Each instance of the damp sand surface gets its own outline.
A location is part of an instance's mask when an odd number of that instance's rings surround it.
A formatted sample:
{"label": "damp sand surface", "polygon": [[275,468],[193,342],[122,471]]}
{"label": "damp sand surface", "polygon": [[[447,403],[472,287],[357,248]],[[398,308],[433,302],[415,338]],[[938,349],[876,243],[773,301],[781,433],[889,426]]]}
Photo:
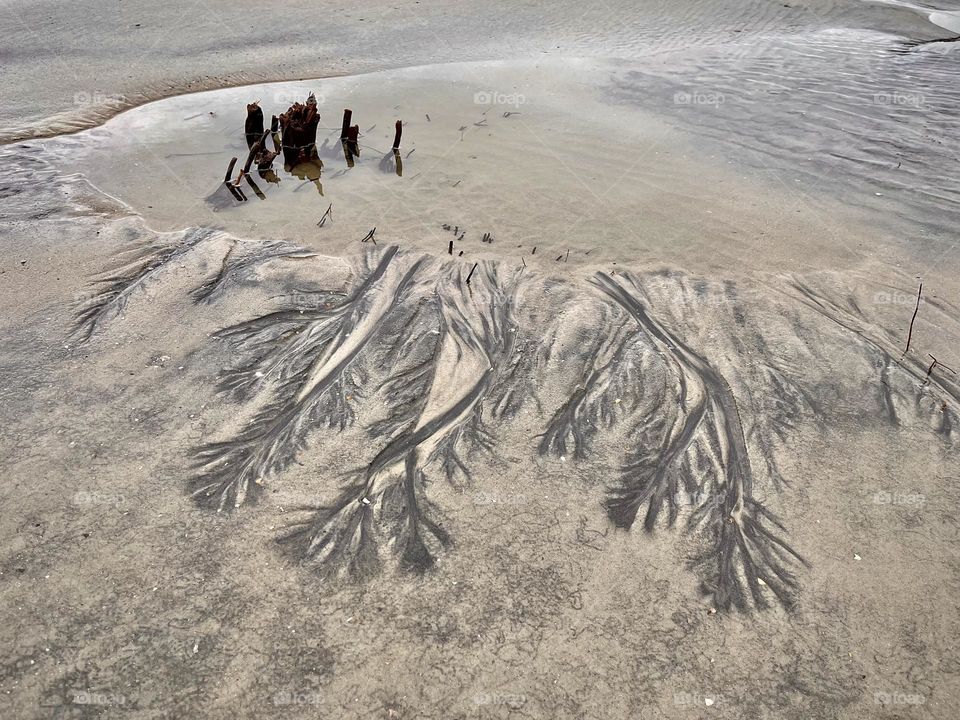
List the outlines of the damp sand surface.
{"label": "damp sand surface", "polygon": [[[830,5],[802,38],[776,12],[749,26],[770,44],[749,42],[718,66],[708,46],[673,68],[624,56],[458,63],[182,95],[130,110],[91,130],[5,146],[2,218],[7,308],[0,362],[5,473],[1,591],[11,612],[0,640],[11,652],[0,677],[12,717],[101,716],[572,717],[869,717],[902,711],[933,718],[956,715],[956,502],[960,316],[952,241],[949,105],[928,91],[915,107],[882,108],[893,69],[837,75],[837,96],[825,104],[801,100],[818,88],[803,69],[842,55],[873,69],[882,53],[947,74],[948,53],[899,54],[920,23]],[[313,91],[321,104],[321,172],[275,167],[277,184],[255,174],[242,203],[225,194],[221,178],[231,157],[244,158],[243,107],[258,98],[269,116]],[[791,105],[746,92],[776,62],[799,77]],[[344,106],[361,126],[361,157],[348,169],[337,141]],[[883,146],[840,145],[851,124]],[[398,117],[404,124],[400,170],[389,148]],[[910,330],[919,282],[924,296]]]}

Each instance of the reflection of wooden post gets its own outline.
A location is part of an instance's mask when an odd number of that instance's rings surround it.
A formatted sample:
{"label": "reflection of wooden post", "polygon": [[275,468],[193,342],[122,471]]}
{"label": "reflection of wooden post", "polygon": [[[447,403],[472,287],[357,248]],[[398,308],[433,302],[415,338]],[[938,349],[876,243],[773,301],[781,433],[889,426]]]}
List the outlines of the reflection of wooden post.
{"label": "reflection of wooden post", "polygon": [[341,133],[341,141],[345,140],[347,139],[350,127],[350,123],[352,118],[352,110],[348,109],[344,109]]}
{"label": "reflection of wooden post", "polygon": [[359,134],[359,125],[354,125],[348,129],[348,141],[352,146],[351,150],[355,156],[360,156],[358,144]]}
{"label": "reflection of wooden post", "polygon": [[400,144],[402,132],[402,122],[397,119],[395,127],[395,136],[393,144],[393,150],[398,152]]}

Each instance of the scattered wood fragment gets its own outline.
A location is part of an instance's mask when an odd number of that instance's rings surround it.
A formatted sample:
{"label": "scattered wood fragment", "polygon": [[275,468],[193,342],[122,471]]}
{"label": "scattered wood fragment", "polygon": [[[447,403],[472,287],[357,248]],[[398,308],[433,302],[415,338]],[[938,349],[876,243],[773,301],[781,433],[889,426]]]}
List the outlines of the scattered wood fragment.
{"label": "scattered wood fragment", "polygon": [[233,197],[239,202],[243,202],[247,199],[240,190],[235,187],[231,180],[232,175],[234,168],[239,158],[233,157],[228,165],[228,167],[224,179],[224,184]]}
{"label": "scattered wood fragment", "polygon": [[448,246],[448,254],[451,255],[453,254],[453,240],[450,240]]}
{"label": "scattered wood fragment", "polygon": [[224,179],[224,183],[229,183],[234,168],[238,160],[238,157],[233,157],[229,163]]}
{"label": "scattered wood fragment", "polygon": [[474,263],[473,267],[468,275],[466,281],[466,283],[469,287],[472,276],[478,265],[478,263]]}
{"label": "scattered wood fragment", "polygon": [[376,227],[372,228],[365,237],[361,239],[361,242],[365,242],[372,241],[375,246],[377,244],[375,238]]}
{"label": "scattered wood fragment", "polygon": [[323,227],[328,219],[332,220],[332,202],[323,215],[317,223],[317,227]]}
{"label": "scattered wood fragment", "polygon": [[922,292],[923,284],[921,281],[918,291],[917,300],[915,310],[911,319],[906,346],[904,354],[908,353],[910,348],[914,323],[918,313]]}

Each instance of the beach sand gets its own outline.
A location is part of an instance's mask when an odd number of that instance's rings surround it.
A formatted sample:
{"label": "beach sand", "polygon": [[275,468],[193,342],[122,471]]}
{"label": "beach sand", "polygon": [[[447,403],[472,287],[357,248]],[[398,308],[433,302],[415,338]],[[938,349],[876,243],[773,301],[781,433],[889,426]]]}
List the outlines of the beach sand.
{"label": "beach sand", "polygon": [[[698,2],[627,5],[538,4],[268,7],[40,6],[8,16],[0,220],[4,317],[0,347],[3,470],[0,582],[4,611],[0,705],[4,717],[761,718],[953,717],[960,711],[957,536],[960,300],[956,248],[956,44],[921,42],[949,35],[915,8],[856,3],[743,3],[732,9]],[[245,159],[244,106],[258,99],[268,118],[313,92],[319,104],[320,177],[281,167],[240,184],[247,200],[236,202],[222,182],[230,158]],[[340,147],[340,112],[349,106],[361,130],[360,155],[351,169]],[[404,121],[399,157],[390,151],[395,120]]]}

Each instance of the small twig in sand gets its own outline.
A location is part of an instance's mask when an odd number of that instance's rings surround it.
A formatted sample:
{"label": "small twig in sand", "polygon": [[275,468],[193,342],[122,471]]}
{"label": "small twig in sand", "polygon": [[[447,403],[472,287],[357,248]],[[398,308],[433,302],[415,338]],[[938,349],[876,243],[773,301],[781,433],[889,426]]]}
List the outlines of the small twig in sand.
{"label": "small twig in sand", "polygon": [[532,255],[536,253],[537,247],[538,246],[534,246],[534,247],[531,253]]}
{"label": "small twig in sand", "polygon": [[375,245],[377,244],[374,236],[376,231],[376,226],[368,232],[368,234],[360,241],[363,242],[372,241]]}
{"label": "small twig in sand", "polygon": [[246,197],[234,185],[231,181],[232,172],[238,160],[238,157],[233,157],[228,166],[224,179],[224,184],[233,197],[239,202],[245,201]]}
{"label": "small twig in sand", "polygon": [[934,369],[937,367],[943,368],[954,374],[957,374],[955,370],[939,362],[933,355],[928,353],[928,355],[933,361],[928,368],[925,378],[921,386],[922,387],[926,386]]}
{"label": "small twig in sand", "polygon": [[232,175],[233,170],[235,166],[238,161],[238,157],[233,157],[229,164],[224,178],[224,182],[227,183],[229,182]]}
{"label": "small twig in sand", "polygon": [[904,354],[908,353],[909,351],[912,338],[912,334],[915,320],[917,316],[921,299],[923,283],[921,281],[918,291],[916,306],[910,323],[906,347]]}
{"label": "small twig in sand", "polygon": [[453,253],[453,240],[449,240],[448,250],[448,254],[452,255]]}
{"label": "small twig in sand", "polygon": [[325,223],[328,218],[332,221],[332,202],[316,225],[319,227],[323,227]]}
{"label": "small twig in sand", "polygon": [[466,283],[469,287],[472,276],[478,265],[478,263],[475,263],[472,268],[466,280]]}

